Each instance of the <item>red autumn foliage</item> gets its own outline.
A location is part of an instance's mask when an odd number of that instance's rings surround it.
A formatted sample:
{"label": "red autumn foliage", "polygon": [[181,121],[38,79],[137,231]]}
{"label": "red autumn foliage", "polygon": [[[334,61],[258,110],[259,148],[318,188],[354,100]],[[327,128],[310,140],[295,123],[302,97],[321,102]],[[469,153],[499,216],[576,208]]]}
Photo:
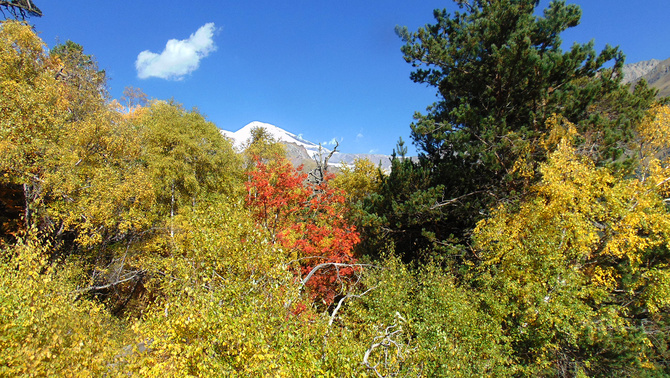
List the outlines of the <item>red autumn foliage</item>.
{"label": "red autumn foliage", "polygon": [[[360,240],[355,227],[347,223],[344,216],[346,209],[344,205],[345,197],[340,190],[329,187],[328,182],[332,174],[318,185],[307,184],[307,175],[294,168],[289,161],[283,158],[278,158],[268,163],[256,158],[255,169],[248,172],[249,178],[246,184],[248,193],[247,204],[261,226],[268,230],[273,238],[273,242],[279,244],[286,251],[295,251],[300,263],[300,269],[295,273],[304,277],[317,265],[325,262],[351,264],[356,262],[353,253],[353,248]],[[307,283],[312,298],[321,300],[327,305],[332,304],[336,295],[343,289],[354,273],[354,268],[334,268],[320,269]]]}

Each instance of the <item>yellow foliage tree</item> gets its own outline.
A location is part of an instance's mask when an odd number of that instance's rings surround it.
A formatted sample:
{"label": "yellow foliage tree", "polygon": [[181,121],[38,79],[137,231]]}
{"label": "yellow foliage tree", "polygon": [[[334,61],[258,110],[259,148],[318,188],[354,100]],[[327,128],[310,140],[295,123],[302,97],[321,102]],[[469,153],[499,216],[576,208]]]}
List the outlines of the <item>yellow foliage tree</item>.
{"label": "yellow foliage tree", "polygon": [[272,160],[278,157],[285,157],[286,153],[284,145],[280,143],[263,127],[254,127],[251,131],[251,136],[244,146],[244,153],[246,160],[247,169],[253,169],[256,163],[256,159],[260,159],[266,161]]}
{"label": "yellow foliage tree", "polygon": [[[631,374],[638,369],[658,369],[654,359],[664,355],[666,339],[656,334],[663,331],[670,303],[670,250],[670,222],[662,194],[662,177],[652,174],[653,179],[627,178],[615,175],[608,168],[598,167],[571,146],[571,133],[567,132],[539,170],[540,180],[530,188],[528,196],[518,204],[500,205],[489,218],[480,222],[474,232],[475,250],[481,260],[479,283],[499,294],[499,304],[490,304],[505,323],[520,359],[527,368],[526,374],[593,374],[606,367]],[[563,126],[563,130],[575,130],[569,124]],[[649,166],[655,166],[659,161],[650,159]]]}
{"label": "yellow foliage tree", "polygon": [[160,275],[150,284],[153,290],[162,294],[134,327],[138,342],[148,342],[149,351],[133,353],[126,368],[143,376],[222,376],[230,375],[253,376],[307,376],[318,370],[320,353],[320,334],[324,329],[325,323],[321,318],[314,322],[314,314],[309,312],[300,316],[293,315],[288,305],[300,295],[300,286],[288,268],[286,258],[270,241],[268,235],[254,226],[253,219],[240,201],[221,196],[202,201],[194,207],[185,208],[176,218],[175,246],[170,257],[154,256],[152,263]]}
{"label": "yellow foliage tree", "polygon": [[3,23],[0,32],[0,54],[2,61],[0,68],[0,132],[2,136],[0,144],[0,171],[4,182],[22,185],[26,201],[25,225],[37,224],[43,229],[49,228],[57,239],[67,232],[73,233],[78,243],[87,247],[103,242],[122,239],[127,233],[148,226],[143,214],[153,203],[151,186],[140,160],[141,149],[136,131],[128,124],[121,121],[118,111],[106,105],[100,88],[105,79],[78,45],[70,43],[50,56],[45,53],[43,43],[28,25],[10,21]]}
{"label": "yellow foliage tree", "polygon": [[343,166],[340,173],[332,180],[331,185],[336,188],[341,189],[345,194],[346,199],[350,203],[355,203],[361,200],[367,196],[378,191],[381,183],[382,173],[379,167],[374,165],[369,159],[356,159],[352,166]]}
{"label": "yellow foliage tree", "polygon": [[65,90],[64,85],[55,78],[61,67],[60,61],[47,55],[44,50],[44,44],[27,25],[13,21],[0,23],[0,180],[23,185],[28,196],[29,186],[37,184],[39,174],[45,169],[44,158],[50,154],[53,140],[59,138],[66,121],[68,103],[64,96]]}
{"label": "yellow foliage tree", "polygon": [[172,102],[154,101],[149,108],[136,110],[134,123],[138,125],[143,145],[147,150],[146,162],[153,184],[161,214],[173,217],[181,207],[195,204],[198,200],[209,194],[234,194],[241,186],[241,160],[232,148],[232,144],[221,135],[217,127],[206,119],[196,110],[187,111],[180,105]]}
{"label": "yellow foliage tree", "polygon": [[[85,300],[76,300],[76,289],[71,276],[81,274],[81,269],[75,266],[49,266],[47,262],[51,247],[43,241],[30,237],[19,241],[13,246],[0,248],[3,257],[0,261],[0,376],[101,376],[113,374],[123,354],[123,347],[126,341],[120,322],[110,316],[100,304]],[[18,256],[9,262],[7,256]]]}

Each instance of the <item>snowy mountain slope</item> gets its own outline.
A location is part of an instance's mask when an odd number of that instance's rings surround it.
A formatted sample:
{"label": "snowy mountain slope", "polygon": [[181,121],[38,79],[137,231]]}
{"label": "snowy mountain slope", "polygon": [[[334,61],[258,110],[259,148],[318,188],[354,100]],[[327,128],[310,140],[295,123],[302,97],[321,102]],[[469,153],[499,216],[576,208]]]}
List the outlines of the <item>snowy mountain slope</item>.
{"label": "snowy mountain slope", "polygon": [[[314,156],[318,156],[319,146],[318,144],[305,140],[298,135],[287,131],[272,124],[255,121],[248,124],[239,130],[234,132],[221,130],[222,135],[232,140],[235,148],[240,150],[245,145],[251,136],[251,130],[256,127],[264,127],[272,137],[288,146],[287,152],[291,160],[295,163],[301,161],[314,159]],[[329,165],[337,167],[352,165],[355,160],[360,158],[369,160],[376,165],[381,164],[382,168],[386,170],[390,169],[390,156],[378,154],[352,154],[335,152],[329,161]],[[322,152],[325,157],[332,151],[322,146]]]}
{"label": "snowy mountain slope", "polygon": [[[257,127],[263,127],[275,140],[285,143],[292,143],[305,148],[311,157],[314,153],[318,153],[319,145],[305,140],[295,134],[282,129],[272,124],[255,121],[248,124],[236,132],[221,130],[221,133],[228,138],[233,140],[235,148],[240,149],[251,137],[251,130]],[[324,152],[329,154],[330,150],[323,148]]]}

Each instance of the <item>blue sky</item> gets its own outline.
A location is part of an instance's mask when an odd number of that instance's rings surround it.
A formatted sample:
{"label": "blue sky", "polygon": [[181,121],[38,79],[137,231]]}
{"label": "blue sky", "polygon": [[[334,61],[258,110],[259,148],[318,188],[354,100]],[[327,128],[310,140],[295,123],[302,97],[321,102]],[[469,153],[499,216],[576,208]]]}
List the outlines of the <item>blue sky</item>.
{"label": "blue sky", "polygon": [[[438,8],[457,9],[454,2],[446,0],[407,1],[403,0],[277,1],[262,0],[230,1],[164,1],[34,0],[45,16],[30,20],[48,46],[71,40],[82,45],[86,53],[93,54],[110,78],[109,86],[112,97],[119,98],[126,86],[140,87],[151,98],[174,99],[189,108],[196,107],[220,128],[234,131],[253,121],[268,122],[316,142],[340,141],[340,151],[356,153],[390,153],[399,137],[408,141],[413,112],[422,110],[435,100],[435,90],[410,81],[411,66],[403,61],[400,49],[402,43],[393,31],[396,25],[407,26],[411,31],[433,21],[432,10]],[[669,0],[573,0],[583,8],[582,24],[563,34],[564,44],[594,40],[599,50],[607,43],[621,46],[629,62],[670,57],[670,24],[667,20]],[[541,8],[547,7],[549,0],[541,0]]]}

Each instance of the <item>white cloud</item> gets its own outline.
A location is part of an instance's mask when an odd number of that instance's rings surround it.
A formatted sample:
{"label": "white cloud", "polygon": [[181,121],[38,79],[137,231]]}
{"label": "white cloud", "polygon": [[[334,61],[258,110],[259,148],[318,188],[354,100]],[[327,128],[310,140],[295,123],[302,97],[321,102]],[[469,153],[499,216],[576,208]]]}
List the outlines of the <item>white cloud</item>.
{"label": "white cloud", "polygon": [[147,50],[141,52],[138,56],[135,64],[139,78],[144,79],[151,77],[156,77],[164,79],[181,80],[185,75],[189,74],[198,68],[201,59],[207,56],[216,49],[213,39],[213,35],[216,30],[214,23],[207,23],[201,27],[187,39],[183,40],[172,39],[167,42],[164,50],[159,54],[154,53]]}
{"label": "white cloud", "polygon": [[364,138],[364,135],[362,133],[358,133],[356,137],[357,142],[358,141]]}
{"label": "white cloud", "polygon": [[371,154],[375,154],[378,153],[378,149],[372,149],[367,153]]}
{"label": "white cloud", "polygon": [[[330,141],[326,141],[321,144],[324,146],[334,146],[338,143],[338,139],[334,137]],[[343,138],[341,138],[340,137],[339,142],[342,142]]]}

